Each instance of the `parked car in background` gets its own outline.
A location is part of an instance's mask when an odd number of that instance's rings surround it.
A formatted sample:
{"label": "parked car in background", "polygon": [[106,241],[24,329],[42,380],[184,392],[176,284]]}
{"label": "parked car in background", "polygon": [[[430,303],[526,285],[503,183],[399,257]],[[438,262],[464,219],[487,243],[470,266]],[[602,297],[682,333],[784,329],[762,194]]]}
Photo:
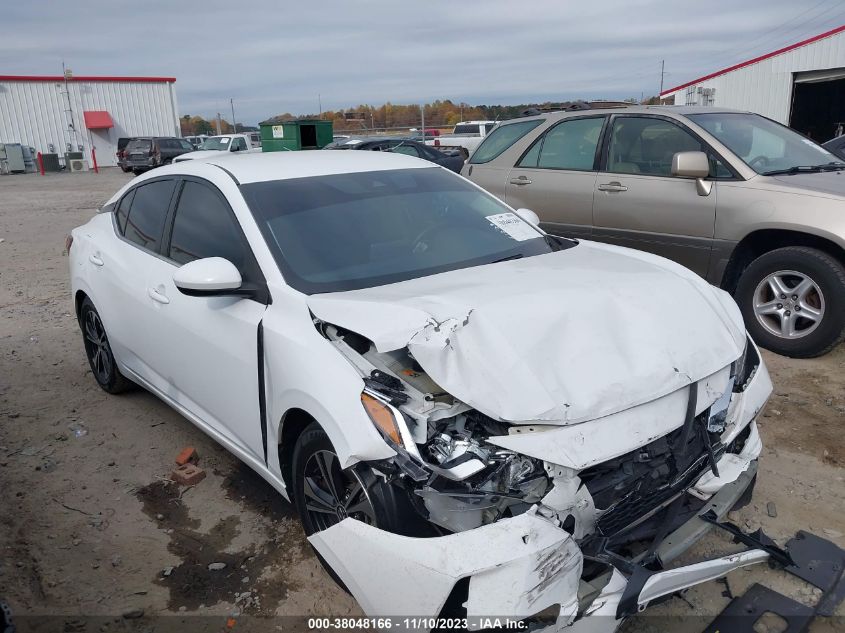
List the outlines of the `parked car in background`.
{"label": "parked car in background", "polygon": [[463,168],[463,174],[512,206],[534,209],[548,232],[600,241],[648,251],[675,260],[734,295],[753,339],[764,347],[788,356],[809,357],[824,354],[845,337],[845,164],[822,147],[786,127],[755,114],[704,107],[655,107],[549,113],[506,122],[493,130]]}
{"label": "parked car in background", "polygon": [[253,135],[258,135],[258,133],[243,133],[241,134],[229,134],[210,137],[206,138],[196,151],[188,155],[180,156],[175,162],[198,159],[219,157],[221,152],[231,152],[250,153],[261,152],[260,138],[257,143]]}
{"label": "parked car in background", "polygon": [[131,171],[137,175],[150,169],[171,163],[177,157],[193,152],[193,146],[184,139],[172,137],[139,137],[131,139],[124,150],[126,167],[125,171]]}
{"label": "parked car in background", "polygon": [[367,140],[351,139],[338,143],[333,143],[325,149],[342,150],[355,150],[382,151],[403,154],[423,159],[442,166],[455,172],[459,173],[465,162],[460,152],[452,150],[439,151],[426,146],[422,143],[413,140],[401,139],[372,138]]}
{"label": "parked car in background", "polygon": [[779,554],[762,532],[742,537],[751,549],[676,566],[669,565],[711,530],[738,529],[722,522],[731,509],[750,502],[762,446],[755,420],[773,390],[769,375],[731,297],[681,266],[655,256],[616,247],[549,236],[536,226],[536,216],[518,212],[453,173],[420,160],[374,152],[314,151],[227,156],[171,165],[127,183],[87,225],[74,229],[67,243],[73,302],[93,379],[109,394],[137,384],[154,393],[255,470],[298,509],[307,538],[369,616],[421,617],[411,628],[428,632],[438,615],[522,619],[541,614],[553,632],[575,621],[580,631],[608,631],[661,598]]}
{"label": "parked car in background", "polygon": [[841,135],[822,144],[823,147],[839,158],[845,160],[845,135]]}
{"label": "parked car in background", "polygon": [[118,137],[116,156],[118,166],[125,172],[130,172],[131,168],[126,165],[125,149],[128,143],[132,140],[131,137]]}
{"label": "parked car in background", "polygon": [[[437,136],[431,140],[424,141],[428,145],[438,147],[455,148],[462,150],[465,156],[469,156],[473,152],[496,125],[496,121],[469,121],[456,124],[451,134]],[[429,136],[427,130],[426,137]]]}
{"label": "parked car in background", "polygon": [[187,140],[196,150],[209,136],[202,134],[204,135],[197,135],[187,136],[183,138]]}

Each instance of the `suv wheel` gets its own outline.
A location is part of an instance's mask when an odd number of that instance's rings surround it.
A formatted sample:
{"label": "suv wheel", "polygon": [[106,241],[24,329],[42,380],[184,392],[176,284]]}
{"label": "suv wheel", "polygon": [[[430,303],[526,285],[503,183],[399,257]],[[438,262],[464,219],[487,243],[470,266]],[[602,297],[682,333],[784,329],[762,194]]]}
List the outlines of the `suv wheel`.
{"label": "suv wheel", "polygon": [[761,346],[782,355],[800,358],[816,357],[827,353],[845,337],[845,266],[828,254],[815,248],[795,246],[776,249],[757,258],[743,272],[735,293],[735,298],[743,314],[746,326],[753,339]]}

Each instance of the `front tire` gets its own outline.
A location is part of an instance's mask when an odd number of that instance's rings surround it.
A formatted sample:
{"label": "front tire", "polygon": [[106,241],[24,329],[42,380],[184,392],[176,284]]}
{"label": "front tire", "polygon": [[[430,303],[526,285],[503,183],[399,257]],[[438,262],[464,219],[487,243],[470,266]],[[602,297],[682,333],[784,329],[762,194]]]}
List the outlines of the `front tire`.
{"label": "front tire", "polygon": [[754,260],[743,272],[736,289],[735,298],[742,312],[748,331],[757,344],[776,353],[795,358],[807,358],[820,356],[831,350],[845,338],[845,268],[840,261],[818,249],[800,246],[790,246],[768,252]]}
{"label": "front tire", "polygon": [[[292,454],[292,472],[293,498],[307,536],[331,527],[346,518],[359,520],[380,529],[408,536],[433,536],[433,529],[413,508],[405,490],[378,477],[365,462],[343,469],[328,436],[319,424],[312,422],[298,437]],[[333,579],[346,591],[345,586],[319,554],[320,562]]]}
{"label": "front tire", "polygon": [[100,316],[90,299],[85,298],[82,304],[80,312],[80,324],[82,331],[85,350],[92,373],[99,386],[105,391],[111,394],[119,394],[129,389],[133,384],[121,374],[118,368],[114,357]]}

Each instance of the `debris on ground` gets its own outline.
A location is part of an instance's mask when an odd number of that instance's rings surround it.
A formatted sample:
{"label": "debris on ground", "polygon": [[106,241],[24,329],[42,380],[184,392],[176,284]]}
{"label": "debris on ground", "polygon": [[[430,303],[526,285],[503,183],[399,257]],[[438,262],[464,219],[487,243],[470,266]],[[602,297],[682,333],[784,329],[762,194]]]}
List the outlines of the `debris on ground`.
{"label": "debris on ground", "polygon": [[211,571],[218,571],[222,570],[226,568],[226,563],[220,562],[213,562],[209,564],[208,565],[208,569]]}
{"label": "debris on ground", "polygon": [[192,486],[198,483],[204,479],[206,475],[204,470],[190,463],[186,463],[175,468],[171,473],[171,479],[182,485],[188,486]]}
{"label": "debris on ground", "polygon": [[183,449],[177,456],[175,460],[175,463],[180,466],[190,463],[197,465],[198,461],[198,455],[196,450],[194,447],[188,446]]}
{"label": "debris on ground", "polygon": [[67,427],[72,432],[75,437],[79,438],[84,436],[88,434],[88,429],[83,423],[79,422],[74,422]]}
{"label": "debris on ground", "polygon": [[777,514],[776,503],[769,501],[766,505],[766,510],[769,517],[773,518],[777,518]]}

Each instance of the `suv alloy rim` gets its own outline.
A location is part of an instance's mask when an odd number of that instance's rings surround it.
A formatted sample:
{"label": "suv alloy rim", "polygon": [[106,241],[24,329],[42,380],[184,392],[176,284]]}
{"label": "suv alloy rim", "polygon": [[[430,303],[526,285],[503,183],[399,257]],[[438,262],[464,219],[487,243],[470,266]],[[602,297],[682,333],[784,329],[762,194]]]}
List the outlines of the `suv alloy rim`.
{"label": "suv alloy rim", "polygon": [[318,450],[309,457],[305,465],[303,481],[306,510],[318,531],[324,530],[348,517],[362,521],[370,525],[375,525],[375,512],[367,490],[355,469],[342,470],[336,455],[329,450]]}
{"label": "suv alloy rim", "polygon": [[810,334],[819,326],[823,319],[825,311],[825,301],[823,293],[817,283],[807,274],[792,270],[784,270],[769,274],[756,287],[753,298],[753,309],[758,322],[769,332],[778,337],[790,339],[801,338]]}

